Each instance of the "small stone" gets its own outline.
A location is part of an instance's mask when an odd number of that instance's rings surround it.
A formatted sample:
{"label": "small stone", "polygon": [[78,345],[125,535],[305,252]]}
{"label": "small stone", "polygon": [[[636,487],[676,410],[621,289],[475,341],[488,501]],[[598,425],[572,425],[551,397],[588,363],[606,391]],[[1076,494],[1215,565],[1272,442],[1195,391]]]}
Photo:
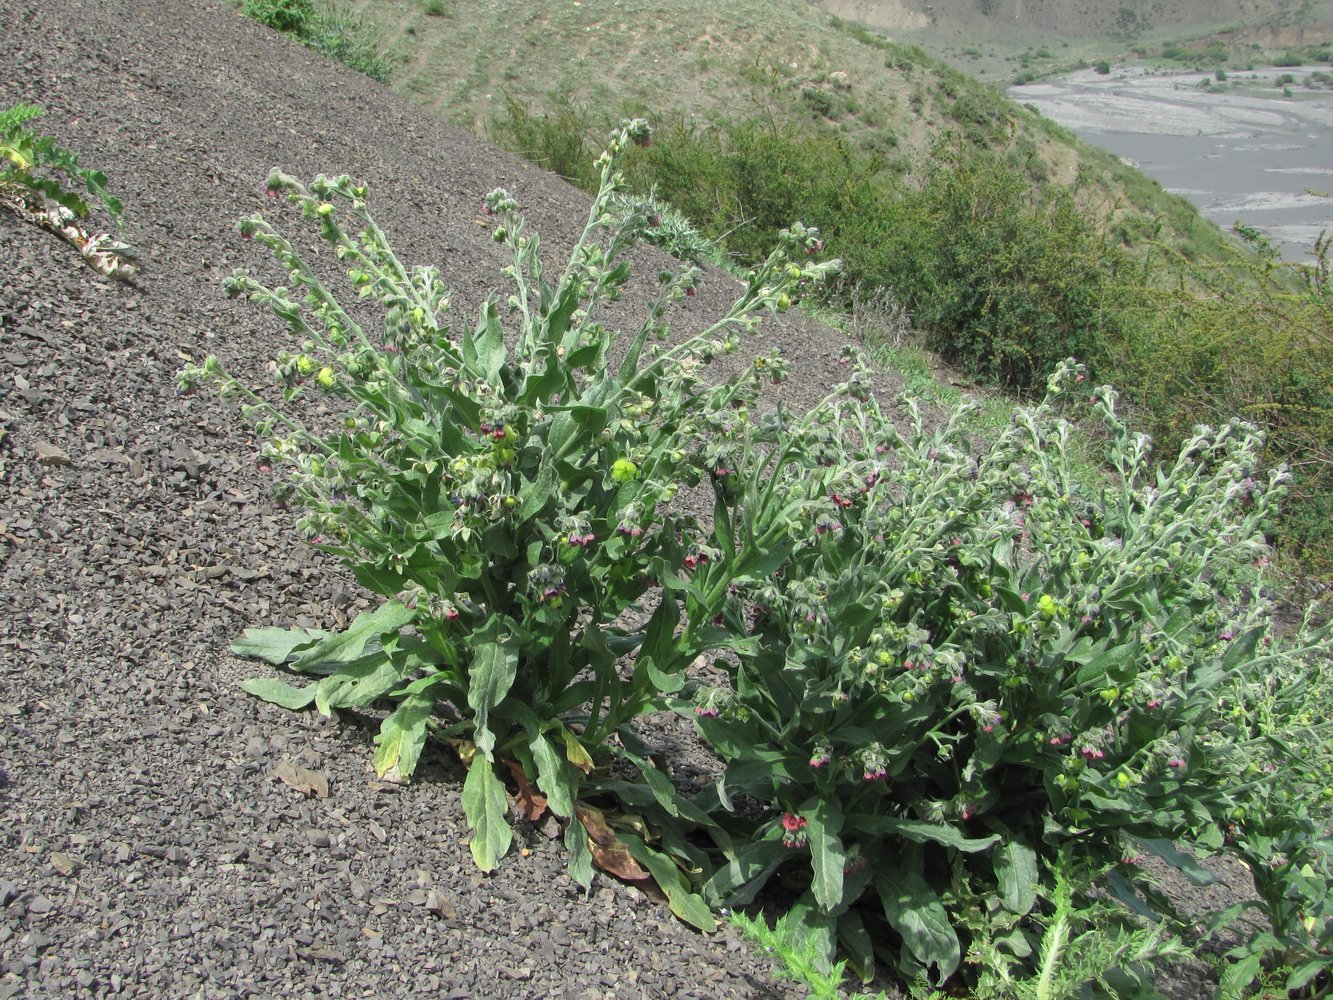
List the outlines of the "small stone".
{"label": "small stone", "polygon": [[64,467],[70,465],[71,461],[70,456],[61,448],[51,443],[41,440],[34,442],[34,449],[37,455],[38,464],[49,467]]}
{"label": "small stone", "polygon": [[67,877],[73,876],[78,870],[80,866],[78,861],[69,855],[62,852],[53,852],[50,856],[50,864],[61,875]]}

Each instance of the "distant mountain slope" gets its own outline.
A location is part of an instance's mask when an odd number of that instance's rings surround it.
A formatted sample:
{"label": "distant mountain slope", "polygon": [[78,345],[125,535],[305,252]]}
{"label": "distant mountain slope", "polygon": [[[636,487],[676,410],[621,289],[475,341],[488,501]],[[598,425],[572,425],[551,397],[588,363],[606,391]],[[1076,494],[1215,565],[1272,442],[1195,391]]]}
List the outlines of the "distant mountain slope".
{"label": "distant mountain slope", "polygon": [[933,26],[947,33],[957,29],[974,40],[998,33],[1036,29],[1045,34],[1084,37],[1190,26],[1216,25],[1235,21],[1262,22],[1277,19],[1293,21],[1305,13],[1313,16],[1316,5],[1298,0],[1125,0],[1109,3],[1092,0],[812,0],[816,6],[839,16],[892,32],[910,32]]}

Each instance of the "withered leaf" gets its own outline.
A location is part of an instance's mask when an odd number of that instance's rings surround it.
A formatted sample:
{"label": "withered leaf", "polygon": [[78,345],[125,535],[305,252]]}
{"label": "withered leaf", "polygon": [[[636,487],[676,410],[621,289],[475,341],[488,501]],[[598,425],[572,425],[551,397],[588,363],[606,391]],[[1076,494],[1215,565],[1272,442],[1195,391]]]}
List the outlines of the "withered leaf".
{"label": "withered leaf", "polygon": [[307,795],[313,795],[319,798],[327,798],[329,791],[328,779],[324,774],[312,771],[304,767],[294,765],[287,761],[277,763],[270,773],[271,777],[277,778],[290,787]]}
{"label": "withered leaf", "polygon": [[453,903],[443,893],[436,889],[431,889],[426,896],[425,908],[441,919],[452,920],[457,918],[457,912]]}
{"label": "withered leaf", "polygon": [[548,810],[548,801],[528,779],[521,765],[515,761],[505,760],[517,787],[517,792],[514,796],[515,802],[524,818],[534,823]]}
{"label": "withered leaf", "polygon": [[641,882],[649,880],[651,876],[634,860],[627,847],[618,839],[600,811],[581,802],[576,804],[576,816],[588,833],[589,845],[594,863],[597,867],[626,881]]}

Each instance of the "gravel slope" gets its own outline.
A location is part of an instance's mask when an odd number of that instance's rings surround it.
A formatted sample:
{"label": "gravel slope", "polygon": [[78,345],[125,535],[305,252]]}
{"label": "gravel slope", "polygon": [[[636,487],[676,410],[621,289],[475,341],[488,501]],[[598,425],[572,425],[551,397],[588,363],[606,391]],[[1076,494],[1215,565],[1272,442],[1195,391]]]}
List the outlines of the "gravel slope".
{"label": "gravel slope", "polygon": [[[600,876],[587,900],[564,874],[561,849],[538,832],[490,878],[473,868],[464,841],[458,765],[433,749],[407,789],[374,781],[369,728],[264,706],[235,687],[258,668],[229,658],[225,643],[248,625],[337,625],[366,603],[345,575],[296,543],[289,516],[270,505],[238,415],[208,396],[176,397],[172,381],[180,365],[213,352],[257,379],[283,333],[254,307],[224,299],[220,282],[235,266],[267,267],[262,252],[233,233],[234,219],[264,205],[262,179],[274,164],[300,176],[347,171],[370,182],[375,213],[408,261],[439,261],[455,289],[458,320],[466,323],[502,262],[475,212],[485,191],[502,184],[516,193],[555,254],[569,246],[589,204],[585,195],[437,121],[373,82],[322,60],[216,3],[191,0],[5,0],[0,10],[0,106],[33,100],[49,111],[36,125],[109,175],[143,270],[131,285],[104,280],[55,237],[0,211],[0,714],[0,997],[362,996],[779,998],[795,994],[730,933],[696,935],[639,893]],[[837,337],[796,317],[765,329],[787,348],[804,379],[786,391],[799,406],[836,378]],[[676,321],[681,330],[723,311],[734,286],[716,275]],[[282,762],[320,772],[330,784],[327,798],[308,797],[271,776]]]}

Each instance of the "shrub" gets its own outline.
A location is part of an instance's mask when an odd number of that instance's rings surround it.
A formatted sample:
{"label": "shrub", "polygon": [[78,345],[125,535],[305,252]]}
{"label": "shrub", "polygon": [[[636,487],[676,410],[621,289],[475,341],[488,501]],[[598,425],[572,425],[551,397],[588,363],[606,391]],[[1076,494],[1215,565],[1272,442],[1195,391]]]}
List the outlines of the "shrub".
{"label": "shrub", "polygon": [[[1044,199],[1033,199],[1030,182],[998,153],[977,152],[941,143],[922,188],[877,208],[875,258],[861,273],[893,288],[934,351],[979,377],[1022,391],[1041,386],[1045,373],[1070,353],[1094,362],[1106,356],[1108,344],[1120,337],[1114,311],[1107,308],[1119,289],[1121,276],[1132,271],[1130,262],[1063,188],[1050,191]],[[858,274],[858,253],[847,253],[849,274]]]}
{"label": "shrub", "polygon": [[1105,60],[1101,60],[1096,63],[1095,69],[1098,74],[1107,75],[1111,72],[1111,65],[1109,61]]}
{"label": "shrub", "polygon": [[309,22],[302,36],[303,42],[315,50],[381,83],[389,82],[393,64],[382,52],[383,34],[367,20],[364,14],[355,14],[333,2],[320,9]]}
{"label": "shrub", "polygon": [[[744,457],[738,516],[720,525],[718,545],[785,526],[793,549],[778,575],[739,586],[724,614],[726,626],[751,640],[719,663],[730,682],[696,690],[685,711],[727,766],[711,795],[713,813],[734,847],[703,891],[715,905],[748,899],[774,877],[798,895],[787,919],[832,962],[838,949],[866,976],[880,952],[906,977],[942,983],[968,964],[1031,970],[1060,897],[1045,868],[1088,870],[1112,897],[1137,908],[1175,915],[1130,859],[1151,852],[1195,879],[1207,880],[1188,848],[1229,849],[1251,860],[1256,840],[1277,856],[1270,832],[1308,809],[1304,783],[1272,779],[1274,801],[1254,781],[1290,760],[1285,741],[1302,732],[1329,689],[1314,672],[1330,650],[1326,627],[1284,644],[1271,634],[1272,611],[1261,589],[1265,546],[1261,528],[1283,477],[1255,480],[1260,440],[1248,424],[1199,429],[1159,472],[1146,437],[1130,433],[1117,416],[1111,388],[1085,389],[1081,371],[1068,363],[1057,372],[1040,407],[1016,411],[1011,427],[988,447],[977,441],[965,407],[933,433],[909,405],[910,427],[897,429],[855,377],[821,408],[786,427],[773,451]],[[1056,414],[1065,399],[1105,423],[1111,483],[1099,492],[1084,491],[1070,476],[1069,428]],[[1326,743],[1304,739],[1311,775],[1333,766]],[[1280,907],[1301,877],[1282,869],[1268,895]],[[1128,964],[1119,975],[1145,977],[1150,970]],[[1277,715],[1266,710],[1300,688]],[[1298,829],[1318,828],[1321,812]]]}
{"label": "shrub", "polygon": [[290,35],[308,47],[380,82],[389,82],[392,64],[381,52],[382,34],[367,21],[364,15],[354,14],[330,0],[317,8],[311,0],[244,0],[244,13],[271,28]]}
{"label": "shrub", "polygon": [[1333,310],[1330,306],[1324,245],[1317,245],[1314,267],[1280,264],[1273,249],[1252,231],[1244,231],[1256,253],[1234,249],[1219,261],[1195,264],[1177,261],[1167,266],[1186,277],[1175,285],[1147,284],[1121,327],[1131,333],[1112,354],[1115,378],[1132,389],[1139,419],[1163,440],[1179,440],[1197,423],[1218,421],[1240,412],[1264,430],[1267,440],[1265,459],[1270,466],[1288,464],[1293,471],[1292,496],[1268,530],[1278,533],[1281,546],[1316,574],[1326,576],[1333,568],[1333,392]]}
{"label": "shrub", "polygon": [[[766,356],[725,384],[711,384],[700,377],[711,359],[733,352],[764,311],[785,309],[798,281],[819,282],[833,266],[809,261],[818,236],[798,226],[750,277],[746,292],[724,316],[682,345],[662,347],[668,306],[695,289],[694,269],[663,274],[659,298],[628,343],[595,319],[630,276],[625,256],[649,223],[640,212],[614,216],[620,158],[630,144],[649,140],[645,123],[623,123],[598,163],[602,186],[568,266],[551,286],[542,271],[538,235],[528,232],[510,196],[497,189],[484,202],[497,240],[511,252],[509,296],[483,305],[475,330],[456,335],[443,323],[449,296],[434,267],[404,268],[367,211],[365,189],[346,177],[319,177],[308,187],[275,170],[267,189],[297,206],[335,250],[356,293],[382,307],[382,329],[371,330],[353,318],[301,256],[261,215],[241,220],[239,231],[272,251],[291,284],[273,288],[238,270],[227,290],[267,306],[297,335],[296,349],[277,354],[281,402],[265,400],[229,375],[215,357],[181,374],[184,387],[208,380],[240,402],[264,439],[259,462],[290,471],[280,495],[303,511],[301,527],[314,545],[338,557],[383,603],[339,634],[279,629],[249,629],[233,650],[323,678],[300,687],[271,676],[250,681],[246,690],[288,708],[351,709],[386,701],[395,706],[380,725],[375,770],[410,778],[431,732],[454,743],[468,771],[462,795],[477,865],[490,870],[513,838],[501,774],[513,771],[569,825],[570,868],[585,885],[592,876],[580,791],[617,746],[637,746],[627,724],[683,683],[683,671],[699,654],[737,641],[710,623],[730,581],[768,574],[785,551],[781,539],[753,538],[718,567],[697,524],[669,502],[682,487],[729,474],[718,428],[749,434],[746,406],[762,381],[782,376],[782,358]],[[670,860],[639,842],[634,856],[657,877],[679,913],[703,927],[713,923]],[[310,391],[338,412],[335,420],[313,425],[301,421],[297,398]]]}
{"label": "shrub", "polygon": [[275,30],[289,34],[304,35],[314,15],[314,8],[312,0],[244,0],[243,11],[246,15]]}

